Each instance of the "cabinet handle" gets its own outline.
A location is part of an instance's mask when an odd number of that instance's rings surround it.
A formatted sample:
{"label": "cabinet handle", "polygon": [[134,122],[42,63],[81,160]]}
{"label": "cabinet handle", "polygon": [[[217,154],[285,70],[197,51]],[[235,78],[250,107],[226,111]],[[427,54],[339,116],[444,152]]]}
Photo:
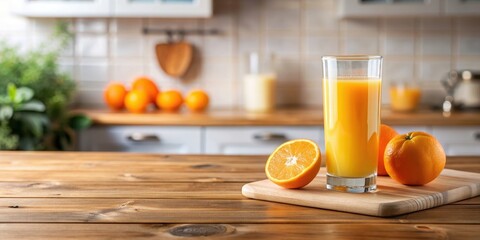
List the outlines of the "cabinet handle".
{"label": "cabinet handle", "polygon": [[477,132],[474,134],[475,140],[480,141],[480,132]]}
{"label": "cabinet handle", "polygon": [[285,134],[277,133],[262,133],[258,134],[256,134],[252,137],[256,140],[265,141],[275,141],[286,140],[287,138]]}
{"label": "cabinet handle", "polygon": [[128,140],[134,142],[159,142],[161,141],[159,136],[151,134],[135,133],[132,134],[128,136],[127,137]]}

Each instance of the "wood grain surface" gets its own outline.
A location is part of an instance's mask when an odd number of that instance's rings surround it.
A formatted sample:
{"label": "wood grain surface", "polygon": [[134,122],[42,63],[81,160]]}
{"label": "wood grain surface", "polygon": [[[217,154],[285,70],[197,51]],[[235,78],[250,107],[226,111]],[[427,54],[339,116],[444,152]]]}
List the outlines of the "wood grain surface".
{"label": "wood grain surface", "polygon": [[[185,110],[178,113],[168,113],[157,111],[141,114],[133,114],[125,111],[117,112],[113,112],[106,109],[80,109],[75,112],[82,112],[91,117],[96,124],[113,125],[164,125],[187,126],[296,126],[300,125],[305,126],[314,126],[323,125],[323,115],[321,107],[314,109],[279,109],[270,113],[248,113],[242,110],[211,110],[204,113],[191,113]],[[480,112],[457,112],[453,113],[448,117],[443,116],[441,111],[434,111],[425,109],[410,113],[401,113],[392,111],[387,108],[383,108],[381,113],[382,123],[399,126],[419,125],[438,126],[476,126],[480,125]]]}
{"label": "wood grain surface", "polygon": [[[249,199],[241,196],[241,187],[246,183],[265,178],[264,170],[265,156],[158,155],[117,153],[95,153],[11,152],[0,152],[0,239],[193,239],[197,238],[248,239],[308,239],[312,238],[343,239],[401,238],[414,239],[477,239],[480,234],[480,196],[430,209],[388,218],[384,218]],[[466,171],[480,172],[480,157],[463,157],[447,159],[447,167]]]}
{"label": "wood grain surface", "polygon": [[278,186],[267,179],[246,184],[242,188],[242,194],[247,197],[255,199],[327,209],[384,217],[398,215],[417,211],[439,206],[480,195],[480,174],[462,171],[448,169],[444,169],[440,175],[433,181],[423,186],[406,186],[398,183],[389,177],[385,177],[381,176],[377,177],[377,189],[375,192],[363,194],[352,194],[326,190],[326,173],[325,168],[322,168],[318,176],[307,186],[301,189],[285,189]]}

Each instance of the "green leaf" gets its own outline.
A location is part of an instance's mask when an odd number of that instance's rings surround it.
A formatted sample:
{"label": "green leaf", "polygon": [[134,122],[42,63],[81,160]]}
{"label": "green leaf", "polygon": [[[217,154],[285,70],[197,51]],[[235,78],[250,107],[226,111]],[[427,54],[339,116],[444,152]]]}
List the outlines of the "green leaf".
{"label": "green leaf", "polygon": [[25,87],[21,87],[16,89],[16,93],[14,101],[15,103],[19,103],[26,102],[32,99],[34,95],[34,93],[32,89]]}
{"label": "green leaf", "polygon": [[0,120],[9,120],[13,115],[13,108],[10,106],[1,106],[0,109]]}
{"label": "green leaf", "polygon": [[8,83],[7,88],[8,95],[12,103],[15,102],[16,92],[17,88],[16,87],[13,83]]}
{"label": "green leaf", "polygon": [[7,96],[0,96],[0,105],[10,104],[11,102],[9,97]]}
{"label": "green leaf", "polygon": [[28,111],[41,112],[45,111],[45,105],[41,102],[37,100],[33,100],[31,101],[26,103],[22,105],[18,108],[18,110],[23,111]]}
{"label": "green leaf", "polygon": [[36,142],[34,138],[30,137],[23,136],[25,137],[20,138],[19,144],[19,148],[22,150],[31,151],[31,150],[35,150],[35,142]]}
{"label": "green leaf", "polygon": [[91,127],[92,122],[91,118],[83,114],[79,114],[71,116],[70,116],[68,120],[68,125],[73,129],[77,131],[88,128],[90,125]]}
{"label": "green leaf", "polygon": [[16,113],[15,117],[23,123],[24,125],[23,127],[35,137],[40,138],[43,136],[44,132],[44,127],[47,127],[49,123],[49,119],[43,114],[39,113],[27,112]]}

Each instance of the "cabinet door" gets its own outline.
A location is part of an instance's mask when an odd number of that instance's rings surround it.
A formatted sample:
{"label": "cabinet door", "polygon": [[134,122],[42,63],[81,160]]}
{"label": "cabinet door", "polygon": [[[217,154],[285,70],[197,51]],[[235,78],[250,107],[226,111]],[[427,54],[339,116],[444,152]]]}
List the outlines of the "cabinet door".
{"label": "cabinet door", "polygon": [[103,0],[16,0],[12,2],[12,12],[21,15],[29,17],[107,17],[111,16],[111,4],[115,1]]}
{"label": "cabinet door", "polygon": [[480,14],[480,1],[476,0],[446,0],[445,3],[445,11],[446,15],[456,16],[469,15],[474,15],[479,16]]}
{"label": "cabinet door", "polygon": [[439,16],[441,12],[441,7],[440,0],[365,0],[341,0],[339,6],[339,15],[342,17],[379,17],[416,16],[420,17],[425,16]]}
{"label": "cabinet door", "polygon": [[211,0],[116,0],[115,2],[113,14],[117,17],[164,17],[166,18],[177,17],[187,18],[192,17],[210,17],[212,14],[212,4]]}
{"label": "cabinet door", "polygon": [[112,151],[131,152],[166,153],[184,154],[201,153],[201,127],[161,127],[139,126],[112,126],[110,127],[93,127],[81,133],[80,140],[80,149],[84,151]]}
{"label": "cabinet door", "polygon": [[319,126],[317,127],[207,127],[205,131],[205,149],[207,154],[238,154],[243,155],[270,154],[282,143],[288,140],[300,138],[310,139],[318,143],[323,151],[323,128]]}
{"label": "cabinet door", "polygon": [[447,155],[452,156],[480,156],[480,126],[476,126],[474,127],[433,127],[433,135],[437,138],[444,148]]}

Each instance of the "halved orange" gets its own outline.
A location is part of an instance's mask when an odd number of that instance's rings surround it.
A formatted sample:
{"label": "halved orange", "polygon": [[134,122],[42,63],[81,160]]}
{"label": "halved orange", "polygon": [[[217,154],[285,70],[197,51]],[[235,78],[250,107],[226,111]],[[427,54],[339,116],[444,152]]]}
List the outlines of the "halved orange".
{"label": "halved orange", "polygon": [[305,186],[311,182],[315,178],[319,171],[321,163],[321,157],[320,150],[316,143],[307,139],[295,139],[284,143],[277,148],[268,158],[265,169],[266,174],[269,179],[276,184],[285,188],[300,188]]}

